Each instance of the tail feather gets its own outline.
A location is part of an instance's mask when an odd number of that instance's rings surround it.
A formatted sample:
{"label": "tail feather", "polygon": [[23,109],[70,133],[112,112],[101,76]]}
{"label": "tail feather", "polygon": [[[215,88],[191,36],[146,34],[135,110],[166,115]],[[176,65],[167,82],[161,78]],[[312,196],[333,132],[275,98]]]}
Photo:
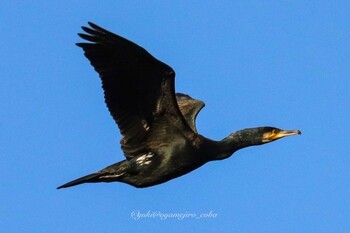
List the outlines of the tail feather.
{"label": "tail feather", "polygon": [[56,188],[58,189],[65,188],[77,185],[84,183],[90,183],[102,181],[98,179],[100,177],[106,174],[105,173],[97,172],[98,173],[93,173],[79,178],[62,185]]}

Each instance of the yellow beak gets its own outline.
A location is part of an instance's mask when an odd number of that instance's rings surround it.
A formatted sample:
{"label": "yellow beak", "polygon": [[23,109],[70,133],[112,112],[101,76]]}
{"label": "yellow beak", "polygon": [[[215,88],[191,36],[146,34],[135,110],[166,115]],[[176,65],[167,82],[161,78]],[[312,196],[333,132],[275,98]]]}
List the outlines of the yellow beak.
{"label": "yellow beak", "polygon": [[269,140],[271,141],[275,140],[288,136],[296,135],[300,135],[301,133],[301,131],[299,130],[282,130],[278,132],[272,132],[269,136]]}

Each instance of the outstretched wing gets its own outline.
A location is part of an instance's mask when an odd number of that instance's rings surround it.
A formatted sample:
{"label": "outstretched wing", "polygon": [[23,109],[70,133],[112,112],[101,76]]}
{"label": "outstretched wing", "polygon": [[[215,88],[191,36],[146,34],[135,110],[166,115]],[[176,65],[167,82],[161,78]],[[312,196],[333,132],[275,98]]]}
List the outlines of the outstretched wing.
{"label": "outstretched wing", "polygon": [[141,47],[126,39],[112,33],[94,24],[89,22],[90,28],[86,27],[82,27],[86,34],[78,33],[80,37],[88,41],[83,43],[76,44],[84,50],[86,56],[101,78],[105,97],[105,101],[111,114],[118,125],[122,135],[121,145],[127,159],[134,157],[138,151],[147,150],[145,143],[148,132],[152,129],[154,119],[159,118],[168,118],[169,122],[173,122],[177,128],[183,130],[190,129],[182,115],[176,102],[174,87],[174,82],[175,74],[172,68],[158,60]]}
{"label": "outstretched wing", "polygon": [[185,119],[192,130],[196,133],[198,133],[196,127],[196,118],[201,109],[205,106],[205,102],[195,99],[192,98],[188,95],[180,93],[176,93],[176,97],[177,103],[182,114]]}

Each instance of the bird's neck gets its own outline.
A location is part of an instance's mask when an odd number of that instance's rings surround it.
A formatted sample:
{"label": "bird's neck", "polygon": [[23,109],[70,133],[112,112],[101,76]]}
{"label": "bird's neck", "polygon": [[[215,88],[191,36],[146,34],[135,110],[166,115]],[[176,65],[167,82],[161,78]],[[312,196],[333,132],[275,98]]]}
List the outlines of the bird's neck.
{"label": "bird's neck", "polygon": [[251,146],[258,145],[262,144],[260,140],[257,140],[249,129],[245,130],[241,130],[229,135],[229,136],[220,141],[213,141],[211,142],[213,150],[210,154],[211,154],[209,159],[212,160],[220,160],[225,159],[229,157],[235,152],[240,149]]}

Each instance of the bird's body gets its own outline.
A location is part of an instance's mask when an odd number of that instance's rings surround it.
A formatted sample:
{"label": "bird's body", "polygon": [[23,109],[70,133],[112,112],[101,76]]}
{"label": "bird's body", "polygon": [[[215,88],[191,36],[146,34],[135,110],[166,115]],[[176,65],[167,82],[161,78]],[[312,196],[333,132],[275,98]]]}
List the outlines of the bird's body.
{"label": "bird's body", "polygon": [[70,182],[59,187],[64,188],[83,183],[120,181],[138,187],[147,187],[159,184],[188,173],[210,161],[228,158],[236,151],[244,147],[263,144],[290,135],[301,134],[298,130],[287,131],[271,127],[261,127],[242,130],[232,134],[220,141],[214,141],[206,138],[198,133],[195,124],[196,116],[204,106],[203,101],[196,100],[185,94],[175,94],[174,82],[175,72],[167,65],[157,60],[143,48],[94,24],[90,23],[91,28],[83,27],[84,31],[89,34],[78,34],[92,43],[78,43],[77,45],[83,48],[86,56],[99,74],[101,79],[107,105],[122,134],[121,145],[126,159],[105,168],[99,171]]}

